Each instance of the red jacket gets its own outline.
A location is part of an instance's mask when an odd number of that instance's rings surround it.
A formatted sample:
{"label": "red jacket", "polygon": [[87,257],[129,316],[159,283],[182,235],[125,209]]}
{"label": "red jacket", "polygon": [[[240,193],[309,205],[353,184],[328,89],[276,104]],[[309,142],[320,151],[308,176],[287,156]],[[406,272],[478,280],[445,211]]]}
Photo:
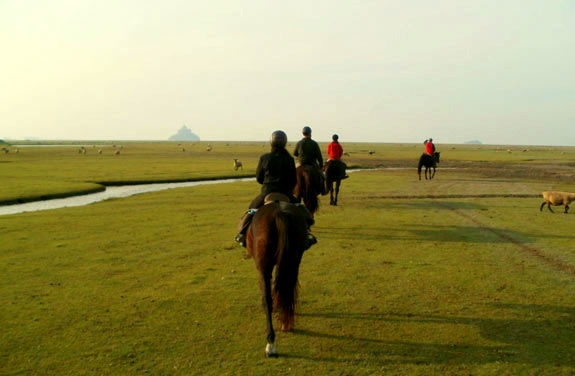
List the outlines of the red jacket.
{"label": "red jacket", "polygon": [[432,142],[428,141],[426,144],[426,153],[430,155],[433,155],[435,152],[435,147]]}
{"label": "red jacket", "polygon": [[340,160],[342,156],[343,153],[343,149],[341,145],[337,142],[331,142],[328,146],[327,151],[330,160],[335,159]]}

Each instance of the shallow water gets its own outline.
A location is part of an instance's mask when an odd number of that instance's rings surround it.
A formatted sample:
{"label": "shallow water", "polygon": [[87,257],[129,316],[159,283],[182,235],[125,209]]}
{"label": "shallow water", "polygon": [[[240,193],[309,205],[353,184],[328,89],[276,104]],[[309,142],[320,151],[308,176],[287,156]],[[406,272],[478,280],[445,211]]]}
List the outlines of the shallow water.
{"label": "shallow water", "polygon": [[0,206],[0,215],[5,215],[70,207],[82,206],[114,198],[122,198],[144,193],[186,187],[192,187],[196,186],[255,180],[254,178],[236,178],[232,179],[228,179],[188,182],[166,183],[161,183],[107,187],[105,191],[72,197],[31,202],[27,203],[4,206]]}
{"label": "shallow water", "polygon": [[[0,216],[14,214],[70,207],[83,206],[114,198],[122,198],[144,193],[159,191],[169,189],[206,185],[248,181],[254,181],[256,178],[232,178],[228,179],[211,180],[190,182],[160,183],[118,186],[106,187],[105,191],[70,197],[57,199],[52,199],[5,206],[0,206]],[[406,170],[411,168],[398,167],[398,168],[388,167],[390,168],[362,169],[352,169],[347,171],[348,173],[364,171],[391,170]]]}

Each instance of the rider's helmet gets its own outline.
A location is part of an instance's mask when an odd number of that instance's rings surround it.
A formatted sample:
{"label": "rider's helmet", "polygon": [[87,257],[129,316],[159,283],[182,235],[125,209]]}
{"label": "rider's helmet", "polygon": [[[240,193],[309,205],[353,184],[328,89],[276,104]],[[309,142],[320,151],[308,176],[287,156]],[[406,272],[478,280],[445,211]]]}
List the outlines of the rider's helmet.
{"label": "rider's helmet", "polygon": [[308,136],[306,135],[311,135],[312,131],[310,127],[309,126],[305,126],[302,131],[303,135]]}
{"label": "rider's helmet", "polygon": [[272,147],[285,148],[285,147],[287,143],[287,136],[283,131],[279,130],[277,130],[272,133],[270,142]]}
{"label": "rider's helmet", "polygon": [[339,137],[337,134],[335,134],[332,136],[332,140],[334,141],[337,141]]}

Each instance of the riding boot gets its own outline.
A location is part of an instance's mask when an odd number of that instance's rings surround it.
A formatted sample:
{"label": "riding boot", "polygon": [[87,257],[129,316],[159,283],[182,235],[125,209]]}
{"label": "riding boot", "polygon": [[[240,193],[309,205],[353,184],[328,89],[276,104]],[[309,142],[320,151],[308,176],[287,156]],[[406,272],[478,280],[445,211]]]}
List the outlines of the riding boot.
{"label": "riding boot", "polygon": [[249,210],[245,212],[240,221],[240,223],[238,227],[240,232],[236,235],[235,240],[238,243],[242,245],[242,247],[246,247],[246,236],[247,230],[249,227],[251,223],[253,217],[257,210],[253,209],[249,209]]}
{"label": "riding boot", "polygon": [[317,243],[317,238],[310,232],[310,228],[315,222],[314,218],[306,207],[302,204],[299,203],[294,205],[299,208],[306,222],[306,238],[304,246],[304,251],[308,249],[313,245]]}

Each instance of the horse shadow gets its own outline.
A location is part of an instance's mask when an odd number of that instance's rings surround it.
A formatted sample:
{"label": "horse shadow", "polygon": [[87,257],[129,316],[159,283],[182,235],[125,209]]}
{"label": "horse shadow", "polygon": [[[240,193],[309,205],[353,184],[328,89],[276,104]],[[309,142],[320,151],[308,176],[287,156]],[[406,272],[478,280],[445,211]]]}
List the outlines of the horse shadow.
{"label": "horse shadow", "polygon": [[[441,328],[448,326],[463,326],[470,327],[477,332],[481,340],[475,342],[485,343],[485,339],[494,345],[474,345],[467,343],[459,343],[455,340],[448,343],[432,343],[419,341],[415,336],[399,341],[328,333],[302,329],[293,331],[296,336],[321,338],[336,341],[341,354],[338,358],[295,354],[285,354],[284,357],[305,358],[321,362],[356,363],[367,361],[381,366],[393,364],[463,364],[472,365],[499,362],[526,364],[530,366],[575,366],[575,348],[572,344],[575,333],[575,307],[526,304],[489,304],[490,308],[498,310],[495,318],[471,317],[401,313],[364,313],[342,312],[302,313],[298,316],[322,319],[329,324],[340,323],[339,327],[353,326],[353,321],[359,320],[397,324],[436,325]],[[358,348],[369,350],[362,359],[357,356]],[[505,312],[510,318],[502,318]]]}
{"label": "horse shadow", "polygon": [[575,236],[567,235],[536,234],[496,227],[490,227],[490,231],[478,226],[442,225],[435,225],[431,226],[425,225],[412,224],[399,227],[363,226],[359,228],[330,226],[324,227],[318,225],[314,226],[314,234],[319,238],[326,238],[333,237],[334,232],[337,233],[336,240],[343,241],[373,241],[408,240],[413,241],[438,242],[492,243],[532,244],[538,239],[573,239]]}

